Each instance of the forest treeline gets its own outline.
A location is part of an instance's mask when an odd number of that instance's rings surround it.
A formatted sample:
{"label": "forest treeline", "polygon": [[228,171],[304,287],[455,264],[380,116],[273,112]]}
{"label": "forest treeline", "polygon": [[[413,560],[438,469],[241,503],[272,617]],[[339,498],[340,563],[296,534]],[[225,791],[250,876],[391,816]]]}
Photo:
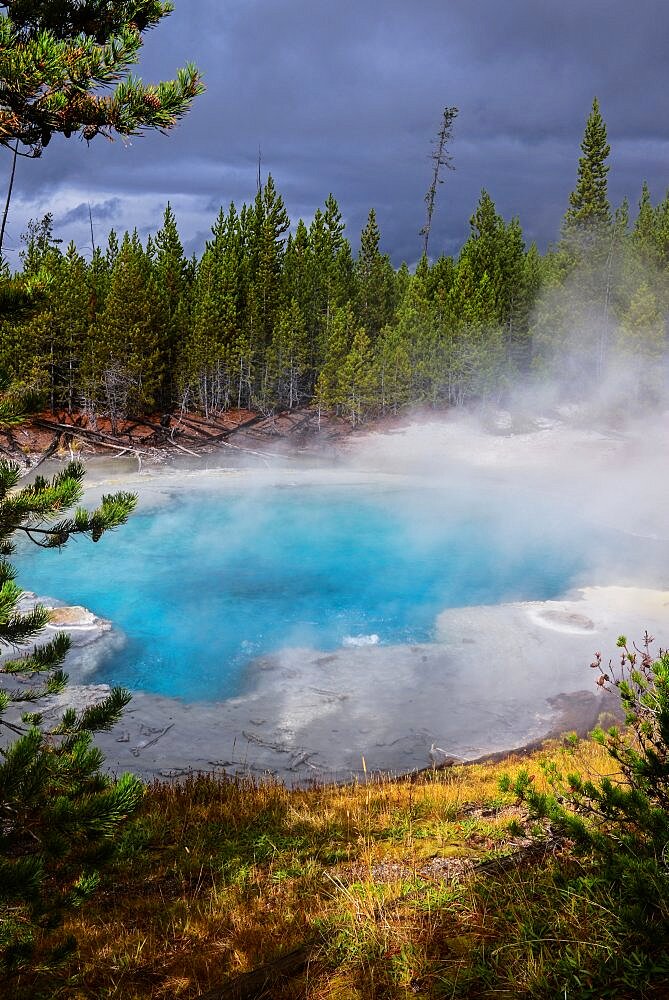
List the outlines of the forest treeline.
{"label": "forest treeline", "polygon": [[174,213],[168,204],[160,230],[143,244],[137,233],[110,234],[106,245],[84,258],[73,243],[63,249],[54,237],[52,217],[31,224],[23,242],[21,277],[41,287],[39,307],[21,320],[5,318],[1,326],[0,369],[6,381],[38,393],[52,410],[79,410],[117,422],[125,416],[184,409],[209,414],[236,406],[269,413],[310,404],[341,413],[357,424],[371,414],[395,413],[406,406],[439,407],[488,398],[501,399],[518,378],[559,376],[584,393],[616,364],[623,368],[640,396],[655,395],[662,389],[669,299],[669,194],[655,206],[645,183],[633,222],[627,203],[613,210],[607,197],[608,145],[605,126],[596,100],[586,124],[576,182],[557,242],[544,255],[526,244],[518,218],[505,222],[484,190],[470,220],[470,234],[457,257],[422,258],[412,274],[405,263],[397,270],[383,250],[375,212],[371,210],[355,256],[336,200],[331,194],[308,225],[301,219],[294,228],[271,175],[251,204],[220,210],[201,258],[185,257]]}

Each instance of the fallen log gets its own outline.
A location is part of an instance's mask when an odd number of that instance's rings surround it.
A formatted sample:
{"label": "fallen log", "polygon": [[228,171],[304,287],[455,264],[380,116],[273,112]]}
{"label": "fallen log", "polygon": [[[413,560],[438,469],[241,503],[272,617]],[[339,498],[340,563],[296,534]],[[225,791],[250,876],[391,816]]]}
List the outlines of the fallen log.
{"label": "fallen log", "polygon": [[13,460],[17,454],[17,452],[22,455],[21,449],[17,445],[12,436],[9,436],[8,441],[12,448],[7,448],[1,445],[0,446],[0,452],[6,455]]}
{"label": "fallen log", "polygon": [[114,442],[118,441],[118,437],[88,428],[83,428],[70,424],[48,421],[41,418],[32,420],[35,426],[50,430],[64,432],[76,437],[87,438],[91,438],[97,441],[104,440]]}
{"label": "fallen log", "polygon": [[295,423],[289,432],[291,436],[302,430],[302,428],[310,424],[314,417],[314,413],[310,411],[304,416]]}
{"label": "fallen log", "polygon": [[[176,428],[171,429],[162,425],[153,423],[142,418],[135,418],[131,427],[126,430],[126,432],[134,427],[143,426],[151,430],[154,436],[159,435],[166,441],[173,443],[173,438]],[[200,439],[180,431],[180,435],[193,442],[200,443]]]}
{"label": "fallen log", "polygon": [[311,954],[311,945],[304,945],[248,973],[242,974],[224,986],[211,989],[197,996],[196,1000],[259,1000],[273,996],[275,991],[284,981],[301,973],[308,964]]}
{"label": "fallen log", "polygon": [[270,453],[253,450],[239,445],[233,444],[227,441],[221,441],[219,443],[221,447],[225,447],[265,459],[272,459],[283,458],[287,457],[276,453]]}
{"label": "fallen log", "polygon": [[120,451],[129,451],[138,456],[142,455],[150,456],[152,451],[137,446],[131,443],[123,444],[117,444],[118,438],[87,428],[82,428],[67,424],[54,423],[41,419],[35,419],[34,424],[43,428],[57,430],[74,438],[79,438],[85,441],[92,441],[100,446]]}
{"label": "fallen log", "polygon": [[198,458],[203,457],[198,453],[193,451],[173,440],[171,442],[174,447],[194,457]]}
{"label": "fallen log", "polygon": [[59,446],[62,434],[60,432],[56,432],[51,443],[43,453],[37,462],[32,467],[33,470],[37,468],[55,453]]}
{"label": "fallen log", "polygon": [[192,428],[205,434],[207,441],[212,443],[221,441],[243,430],[245,430],[259,423],[265,419],[264,415],[257,415],[250,419],[239,424],[234,427],[225,429],[218,434],[212,435],[207,432],[203,424],[181,414],[178,418],[174,417],[177,422],[177,427],[180,422],[185,423]]}
{"label": "fallen log", "polygon": [[136,456],[144,455],[145,456],[150,456],[151,452],[145,449],[141,449],[127,445],[117,445],[103,440],[98,442],[97,442],[100,446],[126,453],[130,452]]}
{"label": "fallen log", "polygon": [[509,854],[487,859],[474,865],[471,871],[471,875],[500,875],[516,868],[523,864],[543,860],[549,855],[555,854],[566,842],[566,838],[554,835],[544,840],[539,840],[521,847]]}

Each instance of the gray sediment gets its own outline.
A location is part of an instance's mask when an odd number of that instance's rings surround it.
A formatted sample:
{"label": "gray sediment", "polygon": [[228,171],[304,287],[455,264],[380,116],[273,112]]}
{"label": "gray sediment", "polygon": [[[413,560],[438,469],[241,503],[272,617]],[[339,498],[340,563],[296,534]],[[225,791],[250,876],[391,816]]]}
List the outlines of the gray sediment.
{"label": "gray sediment", "polygon": [[[591,729],[601,711],[610,711],[615,705],[595,685],[597,674],[589,667],[595,651],[614,656],[616,637],[622,632],[637,635],[639,621],[652,632],[666,628],[669,593],[638,588],[600,587],[577,590],[562,600],[452,609],[439,615],[437,641],[429,644],[343,648],[330,652],[304,648],[287,649],[255,660],[250,667],[247,694],[221,702],[193,703],[137,692],[117,728],[96,738],[111,773],[134,772],[146,780],[177,778],[192,772],[239,774],[277,778],[289,784],[346,780],[363,772],[409,773],[429,766],[432,744],[465,761],[488,759],[532,745],[565,731]],[[41,706],[47,718],[56,719],[67,704],[79,707],[105,696],[109,689],[105,685],[84,684],[94,646],[110,641],[114,630],[82,608],[61,612],[59,627],[73,634],[76,643],[73,682],[64,693]]]}

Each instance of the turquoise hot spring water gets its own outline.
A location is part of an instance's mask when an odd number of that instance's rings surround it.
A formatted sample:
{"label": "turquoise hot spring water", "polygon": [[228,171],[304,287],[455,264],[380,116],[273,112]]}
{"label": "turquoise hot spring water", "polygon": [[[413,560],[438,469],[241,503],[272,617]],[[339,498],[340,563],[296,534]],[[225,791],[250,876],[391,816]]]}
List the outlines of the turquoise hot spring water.
{"label": "turquoise hot spring water", "polygon": [[21,585],[36,593],[85,606],[113,623],[125,640],[99,662],[90,682],[121,684],[130,688],[193,701],[224,699],[244,692],[246,666],[256,657],[293,645],[329,650],[348,644],[430,642],[436,617],[443,608],[557,597],[575,584],[611,541],[588,524],[565,520],[549,504],[515,491],[493,490],[485,497],[473,488],[467,497],[448,490],[330,484],[323,486],[205,489],[174,488],[157,505],[139,510],[123,528],[104,537],[97,545],[78,538],[58,552],[22,548],[16,559]]}

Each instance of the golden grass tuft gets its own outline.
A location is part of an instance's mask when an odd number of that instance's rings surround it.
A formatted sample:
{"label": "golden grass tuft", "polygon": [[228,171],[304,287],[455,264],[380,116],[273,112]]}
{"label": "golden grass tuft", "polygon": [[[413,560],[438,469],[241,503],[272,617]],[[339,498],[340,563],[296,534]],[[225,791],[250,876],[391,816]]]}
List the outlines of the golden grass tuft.
{"label": "golden grass tuft", "polygon": [[503,762],[454,767],[399,781],[373,776],[349,785],[289,790],[278,783],[202,775],[149,787],[140,817],[124,833],[121,861],[91,905],[71,916],[62,932],[78,938],[78,954],[54,972],[33,975],[14,983],[16,1000],[51,996],[64,1000],[140,1000],[172,997],[191,1000],[308,942],[309,963],[297,976],[272,989],[277,1000],[418,997],[503,996],[509,985],[500,974],[496,983],[487,984],[481,957],[495,949],[520,982],[518,996],[541,995],[539,984],[556,945],[514,949],[514,929],[535,921],[537,909],[552,907],[558,935],[586,946],[594,907],[572,895],[560,901],[552,871],[561,859],[481,878],[471,876],[475,862],[505,855],[528,842],[525,812],[498,788],[500,776],[526,767],[542,785],[541,761],[554,759],[566,770],[580,769],[599,776],[612,773],[612,761],[597,744],[584,740],[575,746],[557,741],[528,757],[511,757]]}

